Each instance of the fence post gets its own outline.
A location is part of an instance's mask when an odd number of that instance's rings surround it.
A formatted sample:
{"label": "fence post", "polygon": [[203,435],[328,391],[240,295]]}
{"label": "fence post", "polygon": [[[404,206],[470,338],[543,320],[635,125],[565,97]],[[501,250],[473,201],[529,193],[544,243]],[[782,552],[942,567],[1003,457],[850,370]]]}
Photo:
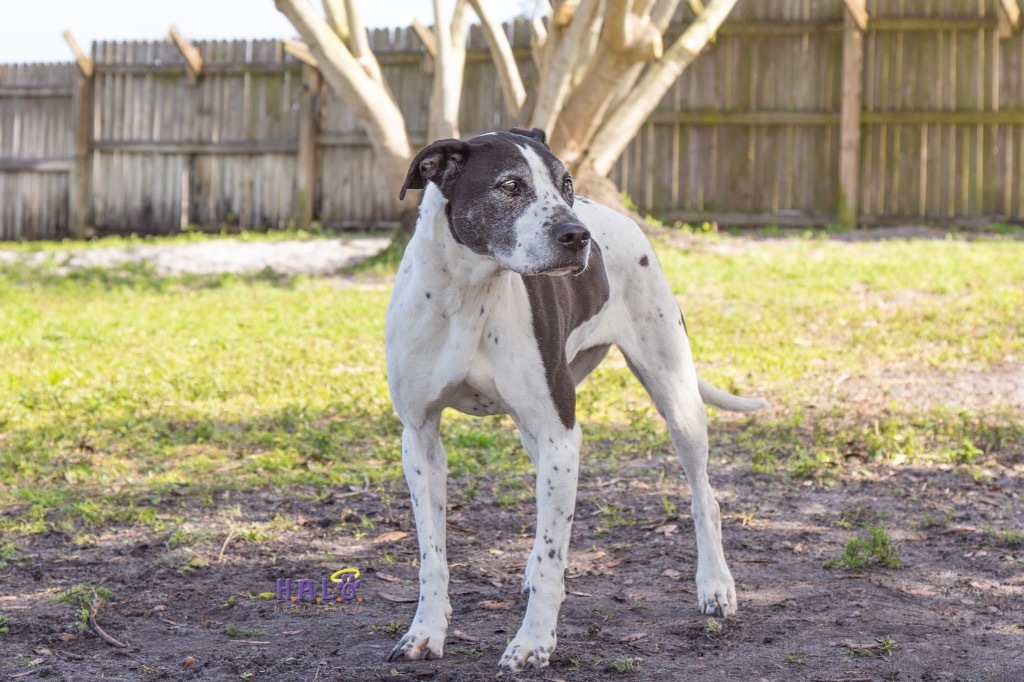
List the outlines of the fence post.
{"label": "fence post", "polygon": [[840,118],[840,136],[838,220],[846,228],[856,228],[858,224],[861,138],[862,88],[863,78],[864,36],[868,20],[864,0],[845,0],[844,5],[842,96]]}
{"label": "fence post", "polygon": [[319,106],[320,76],[318,70],[305,63],[302,68],[303,83],[299,119],[299,140],[296,175],[295,214],[296,227],[300,229],[308,229],[312,221],[314,212],[316,179],[316,158]]}
{"label": "fence post", "polygon": [[79,69],[72,105],[72,119],[74,127],[74,156],[69,181],[69,227],[72,235],[79,240],[85,238],[88,225],[91,201],[92,131],[93,119],[94,61],[81,50],[69,31],[65,31],[64,37],[75,56]]}

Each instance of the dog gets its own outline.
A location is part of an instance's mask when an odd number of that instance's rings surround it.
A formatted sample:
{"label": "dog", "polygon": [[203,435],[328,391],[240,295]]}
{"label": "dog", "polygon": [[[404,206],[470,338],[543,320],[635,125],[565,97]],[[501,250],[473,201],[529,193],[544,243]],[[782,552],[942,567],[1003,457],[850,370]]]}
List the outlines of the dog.
{"label": "dog", "polygon": [[577,486],[581,430],[575,415],[576,386],[601,363],[612,344],[617,345],[665,420],[691,488],[698,552],[696,579],[699,610],[708,615],[728,616],[737,610],[734,582],[722,550],[720,511],[706,472],[708,445],[704,402],[730,411],[749,412],[767,405],[763,400],[733,396],[696,376],[684,319],[647,238],[631,219],[595,202],[575,196],[572,177],[548,147],[542,130],[515,129],[462,140],[446,139],[427,145],[413,160],[399,198],[410,189],[424,189],[417,223],[400,265],[386,317],[385,343],[388,380],[394,408],[402,423],[402,462],[413,505],[419,545],[419,604],[409,629],[387,659],[441,658],[452,609],[448,597],[449,572],[446,557],[446,453],[439,437],[440,416],[446,406],[471,415],[511,414],[523,445],[536,467],[537,530],[521,586],[529,602],[520,628],[498,664],[512,671],[546,666],[554,649]]}

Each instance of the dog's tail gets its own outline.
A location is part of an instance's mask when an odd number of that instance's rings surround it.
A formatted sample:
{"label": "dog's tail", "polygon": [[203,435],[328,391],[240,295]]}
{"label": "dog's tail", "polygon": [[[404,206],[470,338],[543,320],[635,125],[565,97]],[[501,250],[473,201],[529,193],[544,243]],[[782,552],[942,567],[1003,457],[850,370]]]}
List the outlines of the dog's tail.
{"label": "dog's tail", "polygon": [[762,399],[737,396],[716,387],[698,376],[698,383],[699,393],[704,403],[715,406],[728,411],[746,413],[752,412],[769,406],[768,402]]}

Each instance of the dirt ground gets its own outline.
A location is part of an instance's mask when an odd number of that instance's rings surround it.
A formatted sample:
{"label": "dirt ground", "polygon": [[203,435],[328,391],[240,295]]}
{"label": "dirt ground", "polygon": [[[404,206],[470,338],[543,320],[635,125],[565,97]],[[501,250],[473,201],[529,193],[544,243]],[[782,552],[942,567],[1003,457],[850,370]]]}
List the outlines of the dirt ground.
{"label": "dirt ground", "polygon": [[[738,587],[740,613],[727,619],[710,619],[698,613],[693,578],[695,550],[679,466],[667,448],[654,458],[612,471],[584,465],[557,648],[549,668],[505,677],[556,680],[1024,680],[1024,546],[995,542],[985,528],[1022,526],[1021,481],[1024,464],[1019,443],[982,463],[988,480],[980,483],[952,466],[849,465],[837,486],[820,486],[754,474],[744,453],[731,445],[740,423],[724,419],[713,422],[718,452],[711,474],[723,505],[725,547]],[[532,534],[533,504],[498,505],[484,483],[473,501],[464,504],[466,480],[451,480],[449,543],[454,614],[444,660],[388,663],[385,658],[415,611],[415,527],[405,491],[341,491],[323,504],[265,493],[233,497],[222,505],[239,505],[247,518],[268,520],[279,514],[299,519],[302,525],[272,542],[213,544],[211,565],[184,572],[164,536],[121,527],[77,548],[62,537],[38,538],[1,572],[0,610],[10,631],[0,636],[0,679],[115,680],[473,680],[501,678],[496,665],[526,606],[517,589]],[[344,567],[360,568],[358,601],[299,609],[251,596],[275,591],[278,578],[312,579],[319,594],[321,579]],[[880,523],[889,529],[903,562],[899,569],[825,570],[822,561],[838,555],[862,523]],[[107,634],[129,646],[118,648],[79,628],[75,609],[52,601],[59,589],[91,580],[112,592],[95,619]],[[359,540],[335,527],[361,514],[379,520],[375,528]],[[679,512],[669,514],[661,500],[664,494],[680,501]],[[598,506],[619,505],[613,519]]]}

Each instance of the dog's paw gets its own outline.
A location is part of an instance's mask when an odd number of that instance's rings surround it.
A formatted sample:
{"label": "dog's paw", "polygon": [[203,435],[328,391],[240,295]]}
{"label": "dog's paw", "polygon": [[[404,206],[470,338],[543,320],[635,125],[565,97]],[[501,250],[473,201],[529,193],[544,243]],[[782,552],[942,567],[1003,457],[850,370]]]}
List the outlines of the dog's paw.
{"label": "dog's paw", "polygon": [[393,649],[387,658],[388,662],[404,657],[411,660],[417,660],[422,659],[426,660],[442,658],[447,628],[443,626],[437,627],[428,627],[414,621],[413,625]]}
{"label": "dog's paw", "polygon": [[702,575],[699,571],[697,579],[698,604],[701,611],[706,615],[721,617],[726,617],[737,613],[737,602],[734,581],[727,569],[721,572],[711,572],[707,575]]}
{"label": "dog's paw", "polygon": [[528,632],[521,628],[514,639],[510,642],[499,662],[500,668],[506,668],[513,672],[518,672],[531,667],[539,669],[548,666],[550,656],[554,649],[557,641],[553,629],[548,633],[540,634],[533,632]]}

